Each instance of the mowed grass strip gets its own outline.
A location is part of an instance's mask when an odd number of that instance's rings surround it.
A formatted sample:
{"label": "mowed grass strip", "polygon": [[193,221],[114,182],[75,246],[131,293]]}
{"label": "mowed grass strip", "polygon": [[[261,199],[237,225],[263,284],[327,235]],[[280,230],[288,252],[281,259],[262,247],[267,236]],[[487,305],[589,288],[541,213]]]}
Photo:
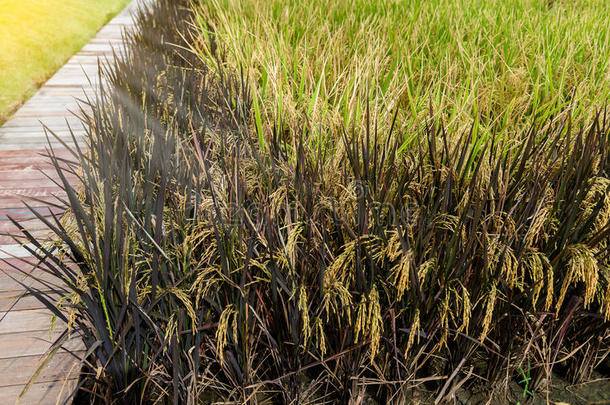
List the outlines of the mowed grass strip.
{"label": "mowed grass strip", "polygon": [[[603,0],[558,1],[538,0],[434,0],[430,1],[340,0],[285,1],[281,0],[213,0],[199,2],[201,38],[216,37],[232,69],[245,69],[255,92],[254,105],[257,125],[261,131],[279,121],[296,129],[303,126],[304,118],[311,124],[313,134],[319,131],[335,140],[342,126],[364,126],[367,99],[371,104],[371,112],[382,133],[387,133],[395,109],[399,109],[398,124],[407,131],[418,127],[432,109],[456,134],[474,124],[475,135],[486,137],[492,132],[514,136],[522,134],[534,119],[544,120],[563,111],[571,111],[575,120],[589,119],[593,111],[608,101],[610,77],[610,2]],[[202,40],[195,48],[207,61],[213,50]]]}
{"label": "mowed grass strip", "polygon": [[98,29],[127,4],[128,0],[0,0],[0,123],[4,122],[16,108],[34,93],[36,89],[66,62],[68,58],[74,54],[94,36]]}

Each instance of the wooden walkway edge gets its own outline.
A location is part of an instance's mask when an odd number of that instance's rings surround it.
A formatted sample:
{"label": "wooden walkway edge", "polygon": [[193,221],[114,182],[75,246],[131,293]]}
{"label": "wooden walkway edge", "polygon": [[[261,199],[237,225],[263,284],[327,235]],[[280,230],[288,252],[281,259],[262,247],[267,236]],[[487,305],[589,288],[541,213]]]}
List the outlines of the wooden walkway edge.
{"label": "wooden walkway edge", "polygon": [[[65,325],[58,325],[51,331],[51,314],[34,297],[28,296],[18,280],[32,286],[36,283],[11,266],[16,266],[29,274],[48,279],[41,270],[29,266],[18,258],[29,258],[29,252],[5,234],[18,232],[8,218],[15,218],[35,234],[44,236],[44,226],[22,202],[29,197],[52,200],[54,194],[60,194],[60,190],[47,176],[58,178],[45,154],[48,143],[42,123],[71,145],[70,129],[78,137],[84,134],[82,123],[73,113],[79,111],[78,99],[92,98],[98,87],[98,60],[111,60],[114,50],[122,50],[122,32],[133,28],[133,15],[146,4],[146,0],[135,0],[100,30],[96,36],[58,72],[0,128],[0,260],[0,286],[0,405],[16,403],[20,394],[41,363],[42,358],[54,340],[65,329]],[[74,339],[65,345],[45,367],[19,404],[49,404],[64,403],[75,386],[80,364],[68,351],[82,353],[83,347],[81,339]],[[49,215],[54,211],[43,203],[29,202],[39,212]],[[58,156],[69,155],[57,139],[50,142]]]}

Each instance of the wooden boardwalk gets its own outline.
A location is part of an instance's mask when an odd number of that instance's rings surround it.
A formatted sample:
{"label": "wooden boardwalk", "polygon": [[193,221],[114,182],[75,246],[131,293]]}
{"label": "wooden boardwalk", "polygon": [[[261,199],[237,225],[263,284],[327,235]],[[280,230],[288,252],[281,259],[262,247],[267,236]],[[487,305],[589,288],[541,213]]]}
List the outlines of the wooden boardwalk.
{"label": "wooden boardwalk", "polygon": [[[38,368],[52,341],[65,329],[65,325],[56,325],[54,332],[50,330],[51,315],[34,297],[28,296],[17,280],[30,285],[36,284],[10,265],[14,265],[30,274],[49,279],[41,270],[20,260],[29,256],[26,249],[4,234],[18,232],[7,217],[18,220],[34,233],[42,236],[45,232],[43,225],[22,202],[29,197],[53,201],[53,194],[61,194],[61,190],[45,175],[57,178],[55,171],[43,155],[48,145],[42,123],[55,132],[63,140],[71,144],[70,128],[78,136],[82,136],[84,131],[80,120],[72,114],[79,111],[78,99],[92,97],[98,87],[98,59],[112,59],[113,49],[121,51],[123,30],[133,27],[133,15],[143,3],[134,1],[99,31],[98,35],[92,40],[60,70],[0,128],[0,260],[0,291],[0,405],[15,403],[26,384]],[[48,404],[63,403],[75,384],[79,369],[78,361],[66,350],[60,350],[45,367],[20,403],[25,404]],[[65,345],[69,351],[82,354],[82,343],[76,338]],[[47,205],[31,200],[30,205],[47,217],[52,211]],[[59,141],[54,139],[50,141],[59,157],[68,154]]]}

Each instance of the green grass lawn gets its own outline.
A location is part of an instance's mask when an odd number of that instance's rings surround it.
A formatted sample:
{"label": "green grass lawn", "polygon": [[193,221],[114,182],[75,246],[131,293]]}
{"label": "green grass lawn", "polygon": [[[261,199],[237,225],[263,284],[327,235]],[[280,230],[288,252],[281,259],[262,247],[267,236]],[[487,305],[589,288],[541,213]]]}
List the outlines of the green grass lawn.
{"label": "green grass lawn", "polygon": [[0,0],[0,123],[6,120],[15,109],[35,92],[37,88],[65,63],[69,57],[75,53],[93,37],[99,28],[124,7],[128,0]]}

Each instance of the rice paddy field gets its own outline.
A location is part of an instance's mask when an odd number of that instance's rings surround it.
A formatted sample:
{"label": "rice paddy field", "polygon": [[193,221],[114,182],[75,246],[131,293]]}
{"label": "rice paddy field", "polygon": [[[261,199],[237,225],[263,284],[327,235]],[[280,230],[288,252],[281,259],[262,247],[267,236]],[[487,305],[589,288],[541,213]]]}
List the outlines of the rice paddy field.
{"label": "rice paddy field", "polygon": [[26,100],[56,71],[93,36],[100,27],[125,6],[128,0],[0,0],[0,123],[8,119],[18,106]]}
{"label": "rice paddy field", "polygon": [[42,242],[26,232],[16,239],[36,246],[34,253],[66,290],[59,303],[46,298],[43,291],[31,290],[83,339],[87,349],[77,403],[402,404],[495,404],[606,403],[610,398],[610,138],[607,108],[610,92],[610,3],[603,1],[448,1],[332,0],[326,1],[160,0],[138,19],[139,32],[128,36],[130,52],[107,70],[109,82],[92,106],[86,148],[75,150],[73,162],[51,157],[59,173],[72,169],[81,179],[77,186],[62,182],[68,196],[65,217],[45,221],[56,237]]}
{"label": "rice paddy field", "polygon": [[[459,132],[475,126],[475,137],[488,138],[493,134],[520,138],[535,119],[541,122],[568,111],[579,120],[589,117],[608,99],[610,78],[610,28],[607,22],[610,4],[604,0],[568,1],[509,0],[493,1],[373,1],[343,0],[302,2],[298,1],[213,0],[201,2],[198,10],[199,28],[205,40],[213,32],[224,48],[227,67],[234,70],[244,69],[252,89],[257,125],[271,126],[278,121],[294,129],[309,120],[320,136],[336,139],[342,127],[359,126],[363,129],[366,104],[370,104],[371,116],[382,133],[387,133],[396,110],[398,130],[415,133],[423,120],[432,116],[442,119],[448,131]],[[211,53],[204,41],[197,49],[205,57]]]}

